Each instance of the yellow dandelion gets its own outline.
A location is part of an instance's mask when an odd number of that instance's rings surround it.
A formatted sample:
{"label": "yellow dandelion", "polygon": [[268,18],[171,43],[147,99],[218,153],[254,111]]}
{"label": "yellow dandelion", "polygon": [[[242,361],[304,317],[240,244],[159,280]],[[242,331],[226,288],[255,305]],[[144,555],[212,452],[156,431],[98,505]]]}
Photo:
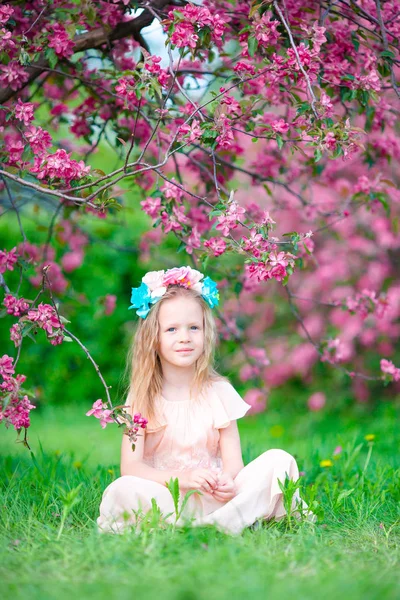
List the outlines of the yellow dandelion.
{"label": "yellow dandelion", "polygon": [[75,467],[77,469],[81,469],[82,467],[82,463],[80,461],[76,461],[73,463],[73,467]]}
{"label": "yellow dandelion", "polygon": [[112,469],[108,469],[107,472],[111,475],[113,476],[114,474],[114,470]]}
{"label": "yellow dandelion", "polygon": [[374,441],[376,436],[374,435],[376,434],[368,434],[364,436],[364,439],[369,442],[370,442]]}
{"label": "yellow dandelion", "polygon": [[275,425],[270,428],[270,433],[272,437],[277,438],[282,437],[283,433],[284,435],[284,430],[283,426],[279,425]]}
{"label": "yellow dandelion", "polygon": [[58,450],[55,450],[54,454],[56,455],[54,456],[59,456],[61,454],[60,450],[56,449]]}
{"label": "yellow dandelion", "polygon": [[333,461],[329,459],[324,460],[320,461],[320,466],[325,468],[328,467],[332,467],[333,465]]}

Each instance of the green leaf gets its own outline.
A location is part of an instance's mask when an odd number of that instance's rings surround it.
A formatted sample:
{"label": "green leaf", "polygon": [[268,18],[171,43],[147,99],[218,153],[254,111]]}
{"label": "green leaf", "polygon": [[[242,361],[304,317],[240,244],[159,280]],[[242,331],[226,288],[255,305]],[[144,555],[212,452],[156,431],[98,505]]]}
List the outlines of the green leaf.
{"label": "green leaf", "polygon": [[250,56],[253,57],[257,49],[258,45],[258,41],[255,37],[251,36],[249,36],[248,41],[248,51]]}
{"label": "green leaf", "polygon": [[353,488],[349,490],[344,490],[341,492],[336,500],[336,506],[338,506],[343,502],[344,498],[345,498],[352,494],[354,490],[354,488]]}
{"label": "green leaf", "polygon": [[277,134],[276,137],[276,141],[279,149],[281,149],[283,146],[283,140],[281,136]]}
{"label": "green leaf", "polygon": [[395,55],[392,51],[386,50],[385,50],[380,53],[380,55],[381,57],[389,59],[391,61],[395,59]]}
{"label": "green leaf", "polygon": [[52,48],[47,48],[46,53],[45,51],[45,56],[49,63],[49,64],[52,69],[56,66],[58,62],[58,58],[55,52]]}
{"label": "green leaf", "polygon": [[314,152],[314,158],[315,162],[319,162],[319,161],[322,157],[322,152],[320,148],[316,148]]}

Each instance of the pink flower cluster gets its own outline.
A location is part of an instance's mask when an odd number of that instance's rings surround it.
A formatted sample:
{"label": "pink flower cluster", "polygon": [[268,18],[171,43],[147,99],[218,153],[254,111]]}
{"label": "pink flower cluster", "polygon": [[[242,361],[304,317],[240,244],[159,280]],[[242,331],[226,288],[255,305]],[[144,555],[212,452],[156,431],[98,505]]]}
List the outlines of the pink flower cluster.
{"label": "pink flower cluster", "polygon": [[216,128],[219,133],[216,139],[217,148],[226,149],[230,148],[234,141],[234,137],[232,129],[232,125],[230,119],[223,113],[215,119],[215,124]]}
{"label": "pink flower cluster", "polygon": [[378,298],[376,296],[376,292],[371,290],[363,289],[361,292],[356,294],[354,298],[349,296],[346,300],[345,307],[353,314],[358,314],[364,320],[369,314],[373,313],[378,318],[383,318],[389,306],[389,301],[387,300],[385,295],[383,295]]}
{"label": "pink flower cluster", "polygon": [[4,297],[3,303],[7,310],[7,314],[18,317],[22,316],[29,308],[29,303],[23,298],[17,298],[10,294],[6,294],[5,299]]}
{"label": "pink flower cluster", "polygon": [[18,259],[18,254],[15,246],[13,249],[7,252],[6,250],[0,250],[0,273],[2,274],[7,270],[12,271],[14,270],[14,266]]}
{"label": "pink flower cluster", "polygon": [[275,45],[280,36],[279,32],[277,30],[278,25],[279,27],[280,22],[276,20],[271,20],[272,16],[270,12],[266,11],[262,16],[257,12],[255,13],[253,21],[254,21],[255,38],[264,45]]}
{"label": "pink flower cluster", "polygon": [[63,149],[59,149],[53,154],[46,154],[35,157],[34,165],[31,169],[31,173],[36,173],[38,179],[55,179],[64,181],[68,185],[74,180],[80,179],[85,176],[90,172],[90,166],[85,166],[84,160],[78,161],[71,159],[70,155]]}
{"label": "pink flower cluster", "polygon": [[221,230],[224,236],[228,236],[231,230],[236,229],[238,225],[241,220],[242,216],[246,211],[246,209],[240,206],[233,200],[229,205],[229,207],[226,213],[222,215],[218,216],[218,224],[216,227],[217,230]]}
{"label": "pink flower cluster", "polygon": [[278,253],[272,251],[265,262],[251,263],[246,265],[246,275],[250,278],[257,278],[258,281],[265,281],[273,278],[280,282],[288,275],[286,268],[289,266],[293,269],[296,256],[288,252],[283,251]]}
{"label": "pink flower cluster", "polygon": [[37,308],[27,312],[27,319],[32,322],[36,323],[37,326],[45,331],[48,339],[52,345],[57,345],[62,343],[64,337],[62,331],[64,328],[64,324],[59,319],[55,310],[51,305],[40,303]]}
{"label": "pink flower cluster", "polygon": [[115,89],[116,94],[125,101],[126,108],[131,109],[135,107],[139,103],[136,94],[136,87],[137,83],[133,76],[129,77],[123,77],[119,79]]}
{"label": "pink flower cluster", "polygon": [[400,368],[395,367],[392,361],[385,359],[381,359],[380,364],[381,371],[385,374],[381,377],[384,379],[392,380],[396,382],[400,381]]}
{"label": "pink flower cluster", "polygon": [[33,112],[34,108],[34,104],[29,102],[23,103],[19,97],[15,109],[15,118],[23,122],[27,127],[34,118]]}
{"label": "pink flower cluster", "polygon": [[136,413],[134,416],[133,421],[136,426],[134,428],[137,432],[139,427],[145,429],[148,423],[148,420],[143,417],[142,417],[140,413]]}
{"label": "pink flower cluster", "polygon": [[194,143],[194,142],[198,141],[202,134],[202,130],[201,130],[199,121],[194,118],[190,125],[186,123],[180,126],[179,131],[178,139],[181,140],[187,136],[186,141],[190,143]]}
{"label": "pink flower cluster", "polygon": [[63,58],[69,58],[73,54],[74,50],[74,42],[70,38],[67,32],[63,26],[59,23],[53,23],[49,35],[49,42],[48,47],[53,48],[58,57]]}
{"label": "pink flower cluster", "polygon": [[[14,378],[15,369],[13,365],[13,358],[7,355],[3,355],[0,359],[0,375],[3,380],[0,386],[0,423],[4,422],[7,428],[12,424],[17,431],[24,427],[27,428],[30,426],[29,412],[36,407],[30,403],[27,395],[20,396],[20,389],[26,378],[24,375],[18,375]],[[7,402],[6,407],[4,401],[7,397]]]}
{"label": "pink flower cluster", "polygon": [[210,248],[212,251],[215,257],[217,257],[221,255],[225,252],[227,246],[225,241],[220,238],[214,237],[207,240],[205,240],[203,244],[206,248]]}
{"label": "pink flower cluster", "polygon": [[161,198],[159,197],[154,198],[149,196],[146,200],[140,202],[143,209],[146,213],[148,215],[153,219],[155,219],[159,216],[161,207]]}
{"label": "pink flower cluster", "polygon": [[178,47],[188,47],[192,49],[196,48],[199,37],[199,33],[203,28],[208,28],[211,36],[211,40],[220,48],[226,25],[224,20],[218,12],[211,13],[209,8],[188,4],[178,11],[170,11],[168,14],[169,18],[175,23],[174,29],[170,39],[172,44]]}
{"label": "pink flower cluster", "polygon": [[114,422],[114,419],[110,416],[113,411],[107,408],[107,404],[103,403],[101,399],[99,399],[93,403],[92,409],[87,412],[85,416],[92,416],[92,415],[96,418],[100,419],[100,423],[102,428],[104,429],[108,423]]}
{"label": "pink flower cluster", "polygon": [[161,68],[160,63],[162,59],[157,56],[152,55],[147,57],[146,62],[145,60],[144,68],[150,73],[157,76],[157,79],[161,86],[164,87],[167,85],[170,76],[167,70]]}
{"label": "pink flower cluster", "polygon": [[345,359],[343,345],[339,338],[331,339],[324,345],[322,354],[320,358],[321,362],[327,362],[331,364],[337,364]]}

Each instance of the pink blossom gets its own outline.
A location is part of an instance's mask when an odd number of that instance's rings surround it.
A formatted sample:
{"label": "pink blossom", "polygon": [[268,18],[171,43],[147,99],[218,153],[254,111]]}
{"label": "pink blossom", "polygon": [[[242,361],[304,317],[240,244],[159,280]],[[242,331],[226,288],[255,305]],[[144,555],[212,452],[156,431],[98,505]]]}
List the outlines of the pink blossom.
{"label": "pink blossom", "polygon": [[62,257],[61,264],[65,272],[69,273],[75,270],[81,266],[83,262],[84,256],[83,252],[79,250],[73,250],[75,251],[65,253]]}
{"label": "pink blossom", "polygon": [[65,28],[59,23],[53,23],[52,25],[51,32],[49,32],[49,48],[53,48],[55,52],[59,58],[69,58],[74,52],[74,42],[70,38]]}
{"label": "pink blossom", "polygon": [[151,73],[156,74],[158,75],[161,71],[160,63],[162,59],[160,58],[162,57],[152,55],[147,58],[144,64],[144,68]]}
{"label": "pink blossom", "polygon": [[41,154],[46,151],[46,149],[52,145],[52,139],[49,133],[41,128],[42,127],[29,126],[25,132],[25,135],[29,142],[34,153],[35,154]]}
{"label": "pink blossom", "polygon": [[271,123],[271,128],[277,133],[286,133],[289,129],[289,124],[282,119],[278,119],[280,120]]}
{"label": "pink blossom", "polygon": [[23,315],[29,308],[29,303],[23,298],[18,299],[14,296],[10,294],[6,294],[5,299],[4,297],[3,303],[6,308],[9,315],[17,316],[18,317]]}
{"label": "pink blossom", "polygon": [[318,54],[320,51],[321,46],[328,40],[324,34],[327,28],[319,26],[317,20],[313,25],[312,29],[313,31],[312,41],[313,43],[313,51]]}
{"label": "pink blossom", "polygon": [[174,177],[173,179],[172,177],[171,181],[166,181],[164,185],[161,187],[161,191],[163,192],[166,199],[173,199],[177,201],[178,202],[181,200],[182,196],[182,192],[180,188],[176,183],[177,183]]}
{"label": "pink blossom", "polygon": [[327,362],[331,364],[336,364],[344,359],[344,349],[343,345],[337,337],[328,341],[325,346],[322,354],[321,359],[320,357],[321,362]]}
{"label": "pink blossom", "polygon": [[10,340],[14,342],[15,347],[19,346],[22,340],[21,329],[19,325],[19,323],[15,323],[10,329]]}
{"label": "pink blossom", "polygon": [[34,167],[31,168],[31,172],[36,173],[38,179],[55,179],[64,180],[68,186],[72,180],[78,180],[87,175],[90,171],[90,166],[85,166],[83,160],[78,162],[71,158],[69,154],[63,149],[59,149],[53,154],[42,155],[39,157],[35,157]]}
{"label": "pink blossom", "polygon": [[199,38],[197,34],[195,33],[193,25],[187,22],[180,22],[175,25],[174,30],[171,36],[171,43],[178,47],[183,47],[187,46],[190,48],[195,49]]}
{"label": "pink blossom", "polygon": [[148,420],[141,416],[141,413],[137,413],[134,415],[133,422],[138,425],[142,428],[145,429],[148,423]]}
{"label": "pink blossom", "polygon": [[30,421],[29,414],[31,410],[37,408],[32,404],[31,404],[27,395],[24,395],[22,399],[15,395],[14,395],[4,411],[0,410],[0,422],[4,422],[6,426],[13,425],[17,431],[23,428],[28,428],[30,425]]}
{"label": "pink blossom", "polygon": [[400,381],[400,368],[395,367],[395,366],[392,361],[385,359],[381,359],[380,364],[381,371],[385,374],[389,375],[392,380],[396,381]]}
{"label": "pink blossom", "polygon": [[181,267],[169,269],[165,274],[163,278],[163,282],[165,286],[177,284],[187,288],[193,289],[201,292],[201,284],[200,282],[203,277],[203,274],[196,270],[188,266],[184,267]]}
{"label": "pink blossom", "polygon": [[266,366],[270,364],[270,361],[267,356],[265,348],[253,347],[251,347],[247,349],[247,353],[251,358],[255,359],[260,366]]}
{"label": "pink blossom", "polygon": [[192,228],[192,229],[190,234],[186,242],[186,252],[190,254],[194,253],[193,252],[193,249],[197,249],[201,247],[201,241],[199,232],[196,225]]}
{"label": "pink blossom", "polygon": [[310,396],[307,402],[308,406],[311,411],[318,411],[325,407],[326,401],[326,397],[324,393],[322,392],[316,392]]}
{"label": "pink blossom", "polygon": [[7,4],[2,5],[4,6],[0,6],[0,24],[6,24],[9,19],[14,12],[14,8]]}
{"label": "pink blossom", "polygon": [[115,311],[116,305],[117,296],[113,294],[107,294],[104,298],[104,314],[108,316],[112,314]]}
{"label": "pink blossom", "polygon": [[25,126],[28,126],[29,124],[34,118],[33,112],[34,108],[34,104],[29,102],[23,103],[19,97],[15,109],[15,118],[23,122]]}
{"label": "pink blossom", "polygon": [[198,140],[202,133],[200,126],[199,121],[193,118],[191,125],[187,124],[183,124],[179,129],[179,140],[188,135],[187,141],[191,143],[195,142]]}
{"label": "pink blossom", "polygon": [[323,144],[326,149],[330,151],[331,151],[335,150],[337,143],[337,141],[333,132],[328,132],[324,138],[323,140]]}
{"label": "pink blossom", "polygon": [[218,217],[218,224],[216,227],[217,230],[221,230],[224,236],[228,236],[231,229],[235,229],[238,225],[238,221],[240,221],[244,213],[245,215],[246,209],[240,206],[233,200],[229,205],[226,213]]}
{"label": "pink blossom", "polygon": [[49,338],[60,334],[59,329],[64,329],[64,325],[59,319],[55,310],[51,305],[47,304],[40,303],[37,308],[29,310],[27,314],[27,319],[37,324],[40,328],[44,330]]}
{"label": "pink blossom", "polygon": [[20,89],[27,81],[29,77],[28,72],[20,65],[16,62],[11,61],[6,65],[1,65],[0,68],[1,73],[0,74],[0,82],[2,82],[5,87],[10,87],[14,91]]}
{"label": "pink blossom", "polygon": [[265,411],[267,401],[265,392],[255,388],[247,391],[244,397],[244,401],[251,406],[250,410],[248,411],[248,415],[260,413]]}
{"label": "pink blossom", "polygon": [[7,139],[6,137],[5,143],[6,149],[9,153],[8,164],[12,165],[17,164],[21,161],[22,155],[24,151],[25,147],[21,140],[17,139]]}
{"label": "pink blossom", "polygon": [[141,206],[142,206],[144,211],[152,218],[154,219],[158,217],[161,206],[161,198],[159,197],[155,198],[149,197],[145,200],[140,202]]}
{"label": "pink blossom", "polygon": [[114,419],[109,415],[111,415],[113,411],[109,409],[107,409],[103,411],[100,418],[100,424],[103,429],[105,428],[108,423],[113,423],[114,421]]}
{"label": "pink blossom", "polygon": [[367,76],[360,76],[354,81],[354,85],[359,87],[365,90],[373,90],[377,92],[381,90],[381,83],[377,72],[375,69],[371,69]]}
{"label": "pink blossom", "polygon": [[7,270],[12,271],[14,270],[14,266],[18,259],[18,255],[16,246],[13,249],[7,252],[6,250],[0,250],[0,273],[4,273]]}
{"label": "pink blossom", "polygon": [[215,121],[216,128],[219,133],[216,139],[217,147],[220,148],[225,149],[229,148],[234,140],[234,137],[232,129],[232,125],[230,121],[226,115],[223,112]]}
{"label": "pink blossom", "polygon": [[96,418],[100,418],[102,414],[103,411],[103,403],[101,399],[99,399],[93,403],[92,409],[90,409],[87,413],[86,411],[86,416],[90,416],[92,415]]}
{"label": "pink blossom", "polygon": [[264,45],[273,45],[276,43],[280,36],[279,32],[276,30],[279,25],[279,20],[271,20],[272,16],[271,12],[267,11],[261,16],[258,12],[255,13],[254,18],[254,23],[255,35],[256,39]]}
{"label": "pink blossom", "polygon": [[333,454],[335,456],[341,454],[343,450],[342,446],[338,445],[340,446],[338,446],[334,449]]}
{"label": "pink blossom", "polygon": [[15,371],[15,370],[12,364],[14,359],[6,354],[1,357],[0,358],[0,374],[3,378],[7,378],[13,375]]}
{"label": "pink blossom", "polygon": [[210,247],[213,252],[214,256],[217,257],[221,255],[225,252],[227,246],[225,241],[221,238],[214,237],[207,240],[205,240],[203,244],[206,247]]}

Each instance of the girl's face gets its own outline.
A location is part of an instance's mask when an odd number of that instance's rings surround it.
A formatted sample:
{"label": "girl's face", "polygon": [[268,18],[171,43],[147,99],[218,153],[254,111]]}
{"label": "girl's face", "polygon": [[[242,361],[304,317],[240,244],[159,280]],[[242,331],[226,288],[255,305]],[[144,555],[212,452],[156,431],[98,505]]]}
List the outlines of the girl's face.
{"label": "girl's face", "polygon": [[202,308],[197,301],[191,298],[177,297],[164,301],[159,309],[159,346],[158,351],[161,359],[166,362],[172,365],[182,367],[188,367],[192,366],[204,351],[204,320]]}

